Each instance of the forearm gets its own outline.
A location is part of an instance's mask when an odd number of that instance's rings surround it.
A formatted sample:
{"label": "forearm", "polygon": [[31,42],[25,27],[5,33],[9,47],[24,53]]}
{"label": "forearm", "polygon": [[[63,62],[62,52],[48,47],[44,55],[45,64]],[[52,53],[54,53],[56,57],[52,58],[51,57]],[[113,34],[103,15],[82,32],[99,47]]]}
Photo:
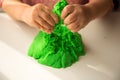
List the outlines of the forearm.
{"label": "forearm", "polygon": [[90,15],[92,16],[92,20],[93,19],[104,16],[105,15],[109,12],[112,11],[113,5],[113,4],[112,0],[90,0],[90,2],[84,6],[87,6],[89,9]]}
{"label": "forearm", "polygon": [[3,10],[7,13],[13,18],[17,20],[22,20],[21,17],[22,19],[22,15],[25,10],[26,9],[31,6],[28,5],[23,3],[22,3],[18,0],[4,0],[2,6]]}

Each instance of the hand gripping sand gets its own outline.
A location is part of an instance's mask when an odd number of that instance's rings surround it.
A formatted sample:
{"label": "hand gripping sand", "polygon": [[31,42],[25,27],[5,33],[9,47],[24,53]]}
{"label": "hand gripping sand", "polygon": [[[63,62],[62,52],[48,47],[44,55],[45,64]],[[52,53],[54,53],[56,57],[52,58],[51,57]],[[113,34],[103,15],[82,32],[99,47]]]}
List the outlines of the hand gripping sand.
{"label": "hand gripping sand", "polygon": [[70,66],[77,61],[78,61],[79,57],[80,56],[85,55],[84,48],[80,34],[76,33],[73,33],[68,29],[67,28],[60,16],[61,14],[62,9],[67,5],[67,4],[66,0],[61,0],[61,1],[57,3],[54,5],[54,9],[53,11],[59,18],[59,22],[55,25],[54,30],[51,34],[48,34],[42,31],[41,30],[35,38],[30,47],[28,51],[28,55],[35,58],[38,62],[38,63],[49,66],[56,68],[65,68]]}

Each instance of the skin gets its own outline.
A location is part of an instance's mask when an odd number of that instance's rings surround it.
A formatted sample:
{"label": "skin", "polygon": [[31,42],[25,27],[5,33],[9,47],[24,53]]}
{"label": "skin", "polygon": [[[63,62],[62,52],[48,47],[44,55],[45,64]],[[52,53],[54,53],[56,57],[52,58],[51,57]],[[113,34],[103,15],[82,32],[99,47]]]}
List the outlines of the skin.
{"label": "skin", "polygon": [[[58,21],[58,17],[53,13],[51,9],[43,4],[39,3],[35,5],[31,6],[27,4],[22,3],[20,0],[4,0],[2,6],[2,7],[10,16],[16,20],[22,21],[29,25],[30,26],[35,27],[48,33],[51,33],[53,31],[55,23],[59,22]],[[64,21],[64,22],[67,26],[72,32],[76,32],[83,28],[84,27],[91,21],[96,18],[101,17],[105,15],[112,10],[113,6],[112,0],[89,0],[89,3],[88,3],[84,5],[76,4],[72,4],[68,5],[64,8],[62,12],[61,17]]]}
{"label": "skin", "polygon": [[0,6],[1,8],[2,4],[0,1]]}
{"label": "skin", "polygon": [[0,8],[2,5],[2,0],[0,0]]}

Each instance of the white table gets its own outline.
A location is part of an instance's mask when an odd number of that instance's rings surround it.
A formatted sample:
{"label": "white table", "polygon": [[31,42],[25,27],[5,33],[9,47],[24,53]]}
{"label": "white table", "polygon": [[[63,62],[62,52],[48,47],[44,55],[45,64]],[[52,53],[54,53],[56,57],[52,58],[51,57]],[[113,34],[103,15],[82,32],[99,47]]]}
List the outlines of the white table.
{"label": "white table", "polygon": [[32,28],[31,28],[24,24],[13,20],[7,15],[3,13],[0,13],[0,80],[120,80],[120,13],[113,13],[107,16],[103,19],[95,20],[86,26],[86,28],[82,29],[80,32],[83,38],[83,43],[84,41],[86,52],[86,56],[80,57],[80,60],[76,63],[70,67],[65,69],[56,69],[38,64],[35,60],[30,57],[27,56],[27,50],[34,37],[37,33],[38,31]]}

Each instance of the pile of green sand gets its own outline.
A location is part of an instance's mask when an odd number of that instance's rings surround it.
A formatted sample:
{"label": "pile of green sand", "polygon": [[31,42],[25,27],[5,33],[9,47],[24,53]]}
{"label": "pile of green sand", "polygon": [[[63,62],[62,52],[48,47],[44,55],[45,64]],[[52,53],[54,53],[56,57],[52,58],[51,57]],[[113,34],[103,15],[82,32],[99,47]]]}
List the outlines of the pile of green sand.
{"label": "pile of green sand", "polygon": [[45,65],[50,66],[56,68],[64,68],[70,66],[75,62],[78,61],[79,57],[80,56],[85,55],[84,49],[82,41],[80,34],[76,33],[72,33],[69,29],[67,29],[66,25],[64,25],[63,21],[60,16],[61,14],[62,9],[67,5],[67,4],[66,0],[61,0],[61,1],[55,4],[53,12],[58,15],[59,19],[59,22],[55,25],[54,30],[51,34],[48,34],[42,31],[41,30],[35,38],[28,51],[28,55],[35,58],[39,63]]}

